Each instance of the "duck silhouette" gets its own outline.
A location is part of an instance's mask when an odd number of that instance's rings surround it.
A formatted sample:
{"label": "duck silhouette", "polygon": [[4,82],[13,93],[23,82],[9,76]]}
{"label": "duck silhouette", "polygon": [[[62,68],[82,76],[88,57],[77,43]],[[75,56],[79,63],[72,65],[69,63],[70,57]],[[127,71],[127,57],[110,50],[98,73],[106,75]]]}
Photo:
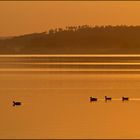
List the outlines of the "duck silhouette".
{"label": "duck silhouette", "polygon": [[105,101],[108,102],[106,101],[111,101],[113,99],[110,97],[105,96]]}
{"label": "duck silhouette", "polygon": [[13,101],[13,106],[20,106],[21,104],[21,102],[19,102]]}
{"label": "duck silhouette", "polygon": [[129,97],[122,97],[122,101],[128,101],[129,99]]}
{"label": "duck silhouette", "polygon": [[98,99],[94,97],[90,97],[90,102],[98,101],[96,100]]}

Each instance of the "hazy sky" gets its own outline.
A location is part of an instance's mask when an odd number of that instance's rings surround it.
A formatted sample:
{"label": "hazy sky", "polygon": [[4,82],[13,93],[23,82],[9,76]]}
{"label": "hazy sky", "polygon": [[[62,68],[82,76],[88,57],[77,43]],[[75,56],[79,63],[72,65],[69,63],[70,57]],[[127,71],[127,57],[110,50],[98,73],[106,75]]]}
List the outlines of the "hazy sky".
{"label": "hazy sky", "polygon": [[136,2],[128,1],[111,1],[113,2],[105,1],[51,1],[0,1],[0,36],[7,36],[23,34],[35,32],[42,32],[47,30],[50,28],[60,27],[64,27],[70,25],[81,25],[85,24],[94,25],[115,25],[119,24],[134,25],[140,25],[140,1],[134,1]]}

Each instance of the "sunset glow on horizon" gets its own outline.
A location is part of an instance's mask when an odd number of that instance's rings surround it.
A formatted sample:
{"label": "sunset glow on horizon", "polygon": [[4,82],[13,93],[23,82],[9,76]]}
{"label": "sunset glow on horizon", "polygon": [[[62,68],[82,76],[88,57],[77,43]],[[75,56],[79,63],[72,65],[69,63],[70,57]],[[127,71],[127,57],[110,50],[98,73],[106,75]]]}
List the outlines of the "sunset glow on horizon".
{"label": "sunset glow on horizon", "polygon": [[67,26],[71,26],[86,25],[84,24],[91,25],[126,25],[140,25],[140,19],[138,18],[140,14],[140,2],[138,1],[133,1],[135,2],[129,1],[75,1],[10,1],[1,1],[0,4],[0,15],[1,19],[0,26],[1,27],[0,36],[11,36],[31,33],[38,32],[43,32],[48,30],[51,28],[56,28],[60,27],[63,28]]}

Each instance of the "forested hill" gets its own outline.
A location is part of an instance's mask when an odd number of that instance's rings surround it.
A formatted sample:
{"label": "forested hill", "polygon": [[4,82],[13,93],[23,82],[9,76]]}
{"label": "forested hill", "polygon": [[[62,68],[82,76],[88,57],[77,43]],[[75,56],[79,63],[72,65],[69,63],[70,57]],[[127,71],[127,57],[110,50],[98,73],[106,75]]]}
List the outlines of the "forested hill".
{"label": "forested hill", "polygon": [[36,33],[25,35],[15,37],[6,39],[1,39],[0,42],[0,54],[140,54],[140,26],[103,26],[99,27],[99,26],[92,27],[85,25],[84,26],[80,26],[76,27],[75,26],[67,27],[64,29],[59,28],[55,29],[52,29],[47,32],[40,33]]}

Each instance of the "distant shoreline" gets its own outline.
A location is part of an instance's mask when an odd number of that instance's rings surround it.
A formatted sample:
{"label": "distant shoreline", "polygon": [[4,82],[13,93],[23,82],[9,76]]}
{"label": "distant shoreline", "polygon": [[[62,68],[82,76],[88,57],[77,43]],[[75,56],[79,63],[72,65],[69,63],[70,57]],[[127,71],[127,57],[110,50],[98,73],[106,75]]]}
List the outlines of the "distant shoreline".
{"label": "distant shoreline", "polygon": [[28,54],[38,55],[40,54],[44,55],[55,54],[74,54],[72,55],[81,54],[85,55],[89,54],[93,55],[100,54],[106,55],[104,54],[140,54],[140,26],[128,26],[124,25],[118,26],[95,26],[84,25],[80,26],[72,26],[64,28],[60,28],[50,29],[49,31],[40,33],[35,33],[23,35],[18,36],[14,37],[0,39],[0,54],[9,54],[13,55],[17,54],[21,55]]}

